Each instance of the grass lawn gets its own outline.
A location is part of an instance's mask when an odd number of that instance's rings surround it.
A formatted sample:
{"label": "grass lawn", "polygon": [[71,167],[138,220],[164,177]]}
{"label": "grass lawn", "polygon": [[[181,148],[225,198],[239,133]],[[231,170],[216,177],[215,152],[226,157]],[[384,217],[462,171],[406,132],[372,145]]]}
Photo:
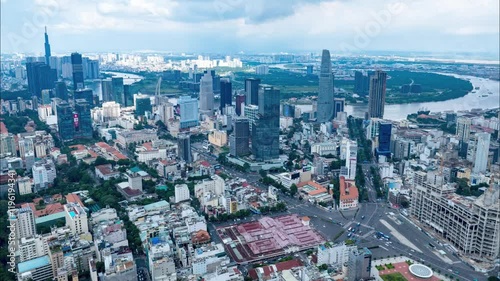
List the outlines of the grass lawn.
{"label": "grass lawn", "polygon": [[385,281],[407,281],[407,280],[401,273],[397,272],[395,273],[387,274],[379,276]]}

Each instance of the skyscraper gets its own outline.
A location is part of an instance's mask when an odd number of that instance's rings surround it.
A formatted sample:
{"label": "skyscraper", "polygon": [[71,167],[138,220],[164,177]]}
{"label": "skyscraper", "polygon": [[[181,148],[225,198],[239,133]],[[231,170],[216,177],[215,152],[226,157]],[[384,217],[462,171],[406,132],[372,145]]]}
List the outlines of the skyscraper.
{"label": "skyscraper", "polygon": [[385,103],[386,95],[386,85],[387,73],[382,71],[378,70],[370,77],[369,98],[368,108],[369,116],[372,118],[383,118],[384,112]]}
{"label": "skyscraper", "polygon": [[212,116],[213,114],[214,104],[213,81],[212,77],[211,72],[206,72],[203,76],[200,81],[200,91],[199,95],[200,101],[200,113],[208,116]]}
{"label": "skyscraper", "polygon": [[252,78],[248,78],[246,79],[245,80],[245,91],[246,99],[245,101],[246,105],[250,105],[250,104],[254,105],[258,105],[259,97],[259,86],[261,81],[260,79]]}
{"label": "skyscraper", "polygon": [[180,109],[180,128],[182,129],[196,126],[199,124],[198,113],[198,100],[190,97],[191,96],[181,96],[178,101],[178,102]]}
{"label": "skyscraper", "polygon": [[82,61],[82,55],[78,53],[73,53],[71,54],[72,74],[73,78],[74,90],[81,89],[85,88],[84,87],[84,77]]}
{"label": "skyscraper", "polygon": [[69,141],[73,139],[74,126],[73,114],[73,110],[67,102],[62,102],[56,105],[56,109],[57,113],[58,131],[59,137],[64,141]]}
{"label": "skyscraper", "polygon": [[233,131],[230,137],[230,154],[237,157],[247,155],[250,153],[249,148],[249,122],[248,118],[242,117],[236,117],[233,121]]}
{"label": "skyscraper", "polygon": [[188,134],[179,134],[178,137],[178,156],[179,158],[187,163],[191,163],[193,161],[192,157],[190,139],[190,135]]}
{"label": "skyscraper", "polygon": [[147,111],[152,113],[152,109],[151,100],[149,96],[142,95],[138,97],[136,97],[135,102],[135,114],[138,116],[144,116]]}
{"label": "skyscraper", "polygon": [[322,55],[320,71],[319,78],[319,90],[317,104],[317,121],[321,123],[330,121],[333,117],[334,83],[334,77],[333,77],[330,53],[328,50],[323,50]]}
{"label": "skyscraper", "polygon": [[44,105],[49,105],[51,102],[51,93],[52,91],[48,89],[43,89],[45,90],[42,90],[41,104]]}
{"label": "skyscraper", "polygon": [[349,252],[348,266],[347,273],[347,280],[369,280],[370,278],[371,267],[372,255],[371,251],[367,248],[359,249]]}
{"label": "skyscraper", "polygon": [[16,220],[16,234],[15,238],[20,240],[22,238],[29,238],[35,236],[36,232],[35,216],[34,216],[32,208],[24,208],[16,209],[14,213]]}
{"label": "skyscraper", "polygon": [[222,78],[220,81],[220,107],[221,113],[226,106],[230,106],[232,103],[232,84],[229,78]]}
{"label": "skyscraper", "polygon": [[40,62],[32,61],[34,62],[27,62],[26,65],[28,85],[28,89],[31,95],[41,98],[41,91],[45,89],[54,89],[54,83],[57,79],[56,69],[51,69],[46,63]]}
{"label": "skyscraper", "polygon": [[74,133],[73,137],[74,139],[81,138],[90,139],[93,135],[92,123],[91,114],[91,107],[85,99],[76,99],[75,102],[75,110],[73,114],[74,129]]}
{"label": "skyscraper", "polygon": [[94,102],[93,97],[93,92],[92,90],[87,88],[88,89],[78,89],[74,91],[74,98],[75,102],[77,99],[83,99],[87,101],[88,105],[92,107]]}
{"label": "skyscraper", "polygon": [[473,172],[478,173],[486,172],[487,168],[488,160],[488,156],[490,144],[490,139],[491,135],[488,133],[485,132],[477,134],[477,144],[474,165]]}
{"label": "skyscraper", "polygon": [[337,114],[340,112],[344,112],[345,100],[345,98],[334,98],[334,113],[333,118],[337,118]]}
{"label": "skyscraper", "polygon": [[117,102],[114,100],[113,91],[113,84],[111,79],[105,79],[101,81],[102,94],[102,98],[103,102],[113,101]]}
{"label": "skyscraper", "polygon": [[123,106],[126,106],[126,100],[124,96],[124,89],[123,78],[121,77],[112,77],[111,82],[112,80],[112,90],[113,94],[112,96],[113,100]]}
{"label": "skyscraper", "polygon": [[377,155],[377,156],[382,155],[386,155],[384,156],[390,157],[391,153],[391,139],[392,123],[387,121],[380,121],[379,124],[378,148],[376,149]]}
{"label": "skyscraper", "polygon": [[63,81],[57,81],[55,87],[55,95],[58,99],[59,98],[64,101],[68,101],[68,93],[66,83]]}
{"label": "skyscraper", "polygon": [[45,49],[45,63],[48,65],[50,65],[51,50],[50,47],[49,40],[47,32],[47,27],[45,27],[45,35],[44,33],[45,41],[44,45]]}
{"label": "skyscraper", "polygon": [[280,105],[280,91],[269,86],[266,86],[259,90],[259,101],[258,118],[252,126],[252,151],[256,160],[261,161],[265,161],[279,158],[279,127]]}
{"label": "skyscraper", "polygon": [[238,94],[235,99],[236,105],[236,114],[240,117],[243,112],[242,108],[244,108],[245,100],[246,96],[242,94]]}
{"label": "skyscraper", "polygon": [[464,158],[467,157],[468,143],[469,143],[470,135],[471,119],[464,117],[459,117],[458,119],[457,117],[456,128],[456,134],[458,138],[459,144],[459,156]]}

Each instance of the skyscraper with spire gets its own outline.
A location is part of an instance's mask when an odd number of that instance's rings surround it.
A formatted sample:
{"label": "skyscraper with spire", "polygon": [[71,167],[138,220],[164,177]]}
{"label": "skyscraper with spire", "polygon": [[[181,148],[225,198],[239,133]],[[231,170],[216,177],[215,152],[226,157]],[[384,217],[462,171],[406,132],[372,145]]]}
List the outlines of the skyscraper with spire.
{"label": "skyscraper with spire", "polygon": [[334,79],[332,71],[330,52],[327,50],[323,50],[322,55],[319,78],[319,91],[317,103],[317,121],[321,123],[331,121],[334,116],[333,115],[334,110],[333,106],[334,98]]}
{"label": "skyscraper with spire", "polygon": [[50,65],[51,50],[50,47],[49,40],[47,32],[47,27],[45,27],[45,35],[44,33],[45,41],[44,45],[45,49],[45,63],[48,65]]}

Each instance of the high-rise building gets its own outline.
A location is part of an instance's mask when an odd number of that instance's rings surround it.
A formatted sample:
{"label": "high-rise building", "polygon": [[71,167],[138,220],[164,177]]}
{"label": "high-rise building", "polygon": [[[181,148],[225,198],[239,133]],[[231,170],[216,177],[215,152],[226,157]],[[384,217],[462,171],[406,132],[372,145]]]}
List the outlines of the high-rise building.
{"label": "high-rise building", "polygon": [[249,78],[245,79],[245,93],[246,97],[245,101],[246,105],[250,105],[250,104],[259,106],[258,105],[259,97],[259,86],[261,81],[260,79],[252,78]]}
{"label": "high-rise building", "polygon": [[255,105],[246,105],[244,108],[244,117],[248,118],[249,122],[249,129],[250,133],[252,132],[253,128],[253,126],[258,117],[259,111],[259,107]]}
{"label": "high-rise building", "polygon": [[236,105],[236,114],[240,117],[243,112],[242,108],[244,108],[246,96],[242,94],[238,94],[235,99]]}
{"label": "high-rise building", "polygon": [[93,60],[86,58],[84,58],[84,62],[83,66],[84,72],[84,77],[87,79],[98,79],[99,77],[100,72],[99,71],[99,61],[97,60]]}
{"label": "high-rise building", "polygon": [[184,201],[191,199],[190,198],[189,188],[188,188],[187,184],[176,184],[175,187],[175,203],[178,203]]}
{"label": "high-rise building", "polygon": [[26,65],[28,85],[28,89],[31,95],[41,98],[41,91],[45,89],[54,89],[54,83],[57,79],[56,69],[51,69],[50,66],[42,62],[32,61],[34,62],[27,62]]}
{"label": "high-rise building", "polygon": [[358,94],[359,95],[364,95],[368,94],[369,88],[369,81],[370,81],[369,77],[370,73],[369,72],[368,76],[363,74],[361,71],[355,71],[354,91],[354,93]]}
{"label": "high-rise building", "polygon": [[221,113],[226,106],[230,106],[232,103],[232,84],[229,78],[222,78],[220,81],[220,107]]}
{"label": "high-rise building", "polygon": [[123,78],[121,77],[112,77],[111,82],[112,80],[112,96],[113,100],[123,106],[126,106],[126,101],[124,93],[124,87]]}
{"label": "high-rise building", "polygon": [[209,116],[213,116],[214,102],[213,81],[212,77],[211,72],[206,72],[203,76],[200,81],[200,91],[199,95],[200,99],[200,113]]}
{"label": "high-rise building", "polygon": [[69,141],[73,139],[74,125],[73,114],[73,110],[67,102],[62,102],[57,104],[56,108],[58,124],[58,131],[60,138],[64,141]]}
{"label": "high-rise building", "polygon": [[146,95],[140,95],[142,96],[137,96],[135,99],[135,114],[138,116],[144,116],[146,112],[152,112],[152,108],[151,101],[150,97]]}
{"label": "high-rise building", "polygon": [[334,77],[332,72],[332,68],[330,54],[329,50],[323,50],[322,55],[320,71],[319,78],[319,90],[317,104],[317,121],[321,123],[330,121],[333,117],[334,112],[333,108],[334,92]]}
{"label": "high-rise building", "polygon": [[71,62],[72,70],[73,82],[74,90],[81,89],[85,88],[84,87],[84,77],[83,68],[82,55],[78,53],[72,53],[71,56]]}
{"label": "high-rise building", "polygon": [[127,106],[125,107],[132,106],[133,104],[133,98],[131,90],[131,85],[123,85],[123,106]]}
{"label": "high-rise building", "polygon": [[[50,47],[49,40],[47,32],[47,28],[45,26],[45,35],[44,33],[45,41],[44,45],[45,51],[45,63],[48,65],[50,65],[51,50]],[[54,69],[56,68],[54,67],[53,67]]]}
{"label": "high-rise building", "polygon": [[233,131],[230,137],[230,154],[237,157],[247,155],[250,153],[249,148],[249,119],[244,117],[236,117],[233,121]]}
{"label": "high-rise building", "polygon": [[475,157],[473,172],[477,173],[481,173],[486,172],[487,168],[488,160],[488,156],[490,144],[490,139],[491,135],[488,133],[485,132],[477,134],[477,143]]}
{"label": "high-rise building", "polygon": [[91,114],[91,107],[86,100],[82,99],[76,99],[75,102],[75,112],[73,113],[74,129],[74,133],[73,138],[84,138],[88,139],[92,138],[93,134]]}
{"label": "high-rise building", "polygon": [[85,234],[89,232],[88,225],[88,218],[87,213],[83,207],[78,203],[71,202],[63,206],[64,207],[66,224],[70,229],[73,235]]}
{"label": "high-rise building", "polygon": [[383,121],[381,120],[378,125],[379,126],[378,143],[378,148],[376,149],[377,155],[377,156],[382,155],[389,157],[391,156],[391,141],[392,123],[387,121]]}
{"label": "high-rise building", "polygon": [[198,115],[198,100],[189,96],[181,96],[178,101],[180,113],[180,128],[184,129],[185,128],[193,127],[198,126],[199,122]]}
{"label": "high-rise building", "polygon": [[369,116],[372,118],[383,118],[384,112],[385,103],[386,95],[386,85],[387,73],[382,71],[378,70],[370,77],[369,97],[368,110]]}
{"label": "high-rise building", "polygon": [[102,96],[102,100],[103,102],[114,101],[116,102],[113,95],[113,84],[111,79],[103,79],[101,82]]}
{"label": "high-rise building", "polygon": [[347,273],[347,280],[369,280],[370,278],[372,255],[371,251],[367,247],[362,249],[358,249],[350,252],[349,255]]}
{"label": "high-rise building", "polygon": [[484,193],[475,199],[455,194],[456,187],[449,185],[436,185],[427,179],[428,174],[420,170],[414,174],[414,186],[412,193],[410,215],[437,235],[446,240],[462,255],[473,259],[493,262],[500,254],[500,204],[499,195],[500,191],[498,183],[492,183]]}
{"label": "high-rise building", "polygon": [[337,114],[340,112],[344,112],[345,100],[345,98],[334,98],[334,113],[333,117],[336,118],[337,118]]}
{"label": "high-rise building", "polygon": [[193,160],[191,150],[190,135],[188,134],[179,134],[178,137],[178,156],[179,158],[187,163],[191,163]]}
{"label": "high-rise building", "polygon": [[312,75],[313,73],[313,65],[310,65],[306,66],[306,75]]}
{"label": "high-rise building", "polygon": [[41,92],[41,104],[44,105],[49,105],[51,102],[51,96],[52,90],[47,89],[43,89]]}
{"label": "high-rise building", "polygon": [[256,160],[261,161],[273,160],[279,158],[279,128],[280,106],[280,91],[269,86],[266,86],[259,90],[259,111],[258,118],[252,126],[252,151]]}
{"label": "high-rise building", "polygon": [[471,119],[466,117],[458,117],[456,123],[456,133],[459,143],[459,153],[458,153],[460,157],[465,158],[467,157],[468,145],[470,137],[470,135]]}
{"label": "high-rise building", "polygon": [[357,148],[357,143],[358,142],[349,140],[349,141],[346,147],[346,162],[347,172],[346,179],[350,180],[354,180],[356,175],[357,155],[358,146]]}
{"label": "high-rise building", "polygon": [[64,81],[57,81],[55,85],[55,96],[60,99],[64,101],[68,101],[68,92],[66,84]]}
{"label": "high-rise building", "polygon": [[31,208],[28,207],[26,208],[15,209],[14,215],[16,220],[16,239],[20,240],[22,238],[28,238],[32,237],[36,235],[36,230],[35,217]]}
{"label": "high-rise building", "polygon": [[83,99],[87,101],[88,105],[92,107],[94,103],[93,92],[91,89],[85,88],[87,89],[79,89],[75,90],[73,96],[74,100],[81,99]]}

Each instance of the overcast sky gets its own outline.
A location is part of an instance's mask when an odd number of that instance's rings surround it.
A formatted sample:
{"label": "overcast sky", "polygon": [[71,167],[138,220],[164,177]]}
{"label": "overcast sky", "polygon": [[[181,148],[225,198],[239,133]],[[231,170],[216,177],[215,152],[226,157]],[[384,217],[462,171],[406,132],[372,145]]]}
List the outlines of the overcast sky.
{"label": "overcast sky", "polygon": [[119,52],[148,50],[182,52],[236,53],[242,51],[247,53],[258,52],[279,52],[318,51],[325,48],[337,52],[363,52],[371,50],[418,51],[453,54],[458,52],[491,53],[498,57],[499,43],[499,0],[357,0],[322,1],[318,0],[111,0],[1,0],[1,53],[16,52],[26,52],[43,53],[43,26],[47,24],[53,53],[80,52]]}

